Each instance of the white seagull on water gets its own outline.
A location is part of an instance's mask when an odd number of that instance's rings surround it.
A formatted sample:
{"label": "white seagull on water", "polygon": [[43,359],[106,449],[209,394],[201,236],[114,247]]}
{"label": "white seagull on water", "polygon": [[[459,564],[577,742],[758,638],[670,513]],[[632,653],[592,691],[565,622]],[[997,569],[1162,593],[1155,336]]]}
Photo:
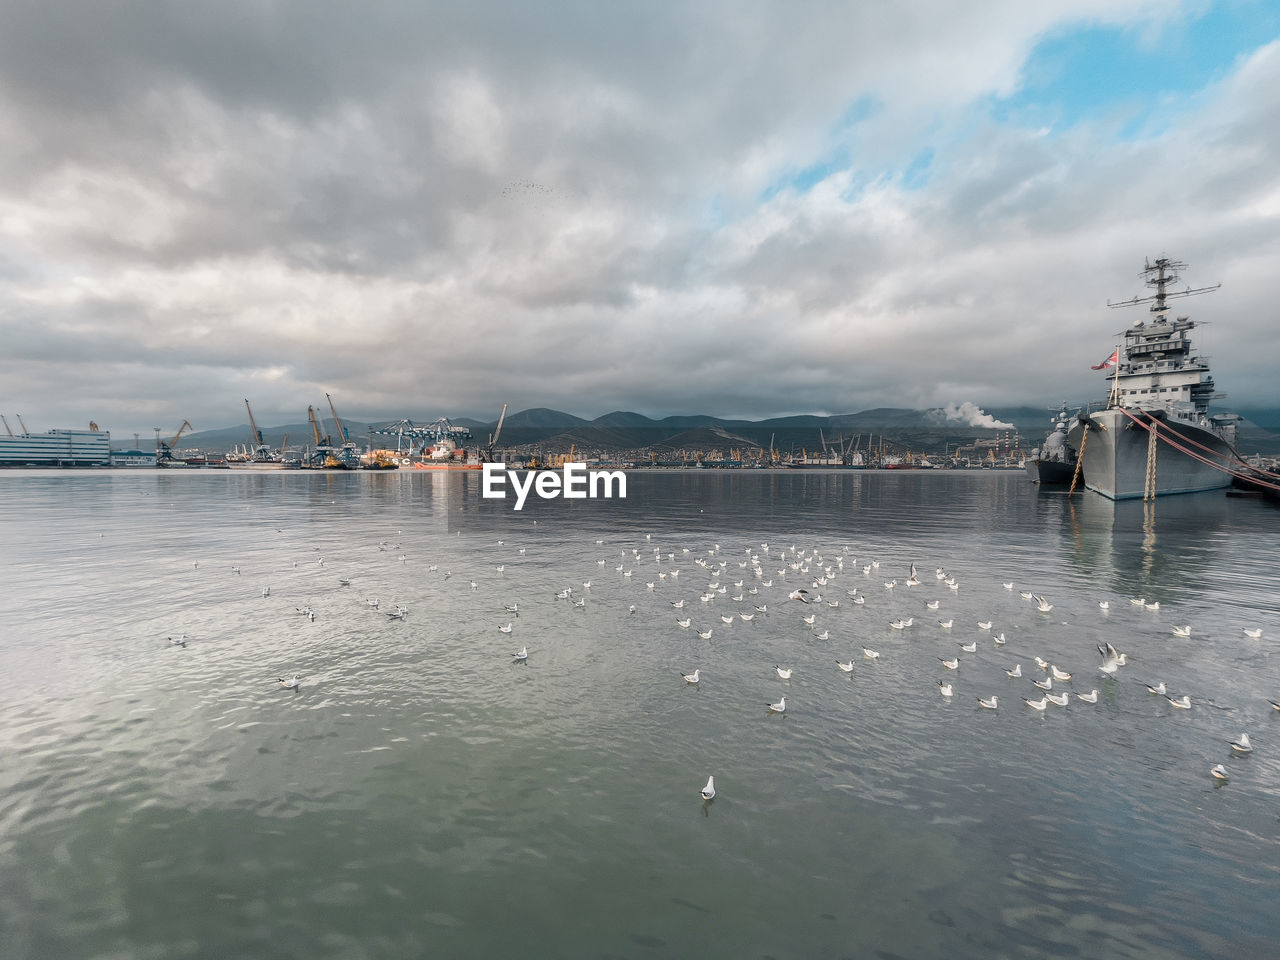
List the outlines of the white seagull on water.
{"label": "white seagull on water", "polygon": [[298,674],[294,674],[291,678],[287,679],[283,678],[277,678],[277,682],[284,688],[289,689],[296,689],[300,688],[302,676]]}
{"label": "white seagull on water", "polygon": [[767,705],[770,712],[780,714],[785,712],[786,708],[786,699],[784,695],[778,703],[771,703]]}
{"label": "white seagull on water", "polygon": [[998,705],[998,697],[994,695],[987,699],[977,697],[980,707],[993,710],[997,709]]}
{"label": "white seagull on water", "polygon": [[700,682],[700,668],[696,668],[691,674],[682,674],[683,679],[687,684],[696,685]]}
{"label": "white seagull on water", "polygon": [[700,795],[704,801],[709,801],[713,800],[716,794],[714,783],[714,776],[709,776],[707,783],[700,791]]}
{"label": "white seagull on water", "polygon": [[1242,733],[1237,740],[1230,743],[1233,750],[1238,753],[1249,753],[1253,750],[1247,733]]}

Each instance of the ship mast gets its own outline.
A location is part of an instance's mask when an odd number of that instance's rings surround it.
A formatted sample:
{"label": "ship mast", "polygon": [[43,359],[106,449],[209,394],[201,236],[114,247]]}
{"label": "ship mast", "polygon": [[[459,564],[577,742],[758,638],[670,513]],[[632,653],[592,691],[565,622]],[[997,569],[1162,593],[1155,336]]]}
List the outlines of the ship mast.
{"label": "ship mast", "polygon": [[1112,303],[1108,299],[1108,306],[1115,308],[1151,303],[1150,312],[1161,317],[1168,311],[1166,301],[1170,299],[1197,295],[1214,291],[1220,288],[1220,283],[1211,286],[1193,289],[1189,288],[1181,291],[1168,292],[1166,287],[1181,280],[1178,271],[1186,268],[1187,264],[1164,256],[1153,261],[1146,259],[1144,269],[1139,273],[1139,277],[1144,277],[1146,286],[1155,288],[1157,292],[1153,295],[1145,297],[1137,297],[1124,301]]}

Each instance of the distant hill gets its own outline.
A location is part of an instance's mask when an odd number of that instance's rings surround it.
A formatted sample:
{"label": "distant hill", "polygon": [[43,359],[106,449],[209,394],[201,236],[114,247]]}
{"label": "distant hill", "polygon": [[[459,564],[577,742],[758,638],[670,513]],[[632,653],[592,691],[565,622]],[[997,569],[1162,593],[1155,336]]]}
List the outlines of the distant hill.
{"label": "distant hill", "polygon": [[[520,429],[529,428],[559,430],[587,423],[585,419],[574,415],[546,408],[534,408],[507,415],[504,423],[504,431],[510,428]],[[496,419],[487,425],[487,429],[491,429],[496,423]]]}
{"label": "distant hill", "polygon": [[[995,438],[1007,432],[945,417],[941,411],[883,408],[829,416],[797,415],[754,421],[721,418],[705,415],[675,415],[658,420],[630,411],[614,411],[591,420],[556,410],[536,408],[507,415],[499,442],[499,448],[565,453],[572,445],[580,453],[655,450],[768,449],[771,443],[780,453],[821,453],[824,444],[858,450],[880,443],[917,452],[940,453],[978,438]],[[1024,449],[1036,446],[1046,433],[1055,407],[1023,407],[986,410],[994,420],[1013,424]],[[1280,410],[1253,411],[1241,426],[1239,448],[1246,454],[1280,455],[1280,431],[1266,428],[1266,423],[1280,420]],[[248,424],[185,435],[180,446],[223,452],[250,441]],[[276,448],[287,433],[291,449],[313,444],[311,425],[304,422],[262,429],[265,442]],[[471,429],[477,441],[484,442],[497,423],[461,418],[452,422]],[[369,442],[370,423],[343,420],[351,439],[363,447]],[[321,421],[325,433],[333,433],[331,419]],[[388,442],[385,437],[375,437],[375,445]]]}

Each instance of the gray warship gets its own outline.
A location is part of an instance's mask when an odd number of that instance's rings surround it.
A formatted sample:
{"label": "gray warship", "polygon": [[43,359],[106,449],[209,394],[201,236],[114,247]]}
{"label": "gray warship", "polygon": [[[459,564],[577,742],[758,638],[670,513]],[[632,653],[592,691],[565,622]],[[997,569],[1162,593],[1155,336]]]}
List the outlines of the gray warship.
{"label": "gray warship", "polygon": [[1075,473],[1077,462],[1077,451],[1067,440],[1073,417],[1065,401],[1060,410],[1052,420],[1050,432],[1025,462],[1025,468],[1031,481],[1044,486],[1060,486],[1070,484]]}
{"label": "gray warship", "polygon": [[1068,443],[1079,452],[1085,486],[1113,500],[1151,497],[1226,488],[1232,481],[1229,469],[1236,469],[1241,459],[1234,447],[1237,418],[1234,414],[1209,415],[1208,408],[1216,388],[1207,360],[1196,353],[1190,336],[1196,325],[1187,315],[1170,318],[1168,300],[1211,292],[1221,285],[1170,292],[1186,264],[1164,257],[1146,263],[1139,275],[1156,293],[1108,305],[1116,308],[1150,303],[1150,318],[1137,321],[1121,335],[1123,340],[1103,366],[1113,367],[1109,397],[1102,409],[1081,411],[1068,433]]}

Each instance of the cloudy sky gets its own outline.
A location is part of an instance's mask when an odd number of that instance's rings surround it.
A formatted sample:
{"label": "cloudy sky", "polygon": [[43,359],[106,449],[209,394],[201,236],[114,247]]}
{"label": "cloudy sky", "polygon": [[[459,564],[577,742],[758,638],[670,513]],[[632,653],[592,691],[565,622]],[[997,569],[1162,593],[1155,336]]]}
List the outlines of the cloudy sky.
{"label": "cloudy sky", "polygon": [[121,436],[191,421],[199,430],[242,423],[245,396],[262,424],[297,422],[328,393],[350,419],[496,415],[501,407],[549,406],[591,417],[616,409],[754,417],[900,406],[1045,404],[1100,397],[1102,375],[1091,370],[1140,311],[1110,311],[1105,303],[1144,293],[1137,275],[1145,256],[1185,259],[1191,286],[1223,283],[1218,293],[1185,302],[1230,407],[1278,406],[1275,273],[1280,259],[1280,7],[1269,0],[862,0],[843,2],[402,2],[15,2],[0,4],[0,413],[20,413],[33,431],[97,422]]}

